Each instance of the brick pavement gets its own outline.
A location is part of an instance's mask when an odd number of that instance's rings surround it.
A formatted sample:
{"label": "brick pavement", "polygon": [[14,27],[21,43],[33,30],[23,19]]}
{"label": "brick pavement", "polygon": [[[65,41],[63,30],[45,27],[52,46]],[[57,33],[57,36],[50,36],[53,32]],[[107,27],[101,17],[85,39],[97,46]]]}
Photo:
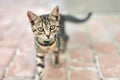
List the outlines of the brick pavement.
{"label": "brick pavement", "polygon": [[[94,14],[90,20],[85,23],[79,24],[71,23],[67,22],[66,25],[68,35],[69,34],[70,38],[67,50],[65,54],[61,55],[61,66],[57,68],[53,68],[50,55],[46,55],[46,59],[45,78],[47,80],[120,80],[120,27],[120,15],[110,14],[105,14],[100,15]],[[33,36],[28,20],[26,16],[26,11],[28,10],[39,9],[39,7],[43,7],[47,9],[48,9],[48,6],[44,5],[39,6],[39,1],[33,2],[35,1],[12,0],[5,3],[1,0],[0,3],[0,33],[1,31],[0,38],[0,80],[33,80],[35,73],[35,54]],[[41,4],[45,4],[45,2],[41,0]]]}

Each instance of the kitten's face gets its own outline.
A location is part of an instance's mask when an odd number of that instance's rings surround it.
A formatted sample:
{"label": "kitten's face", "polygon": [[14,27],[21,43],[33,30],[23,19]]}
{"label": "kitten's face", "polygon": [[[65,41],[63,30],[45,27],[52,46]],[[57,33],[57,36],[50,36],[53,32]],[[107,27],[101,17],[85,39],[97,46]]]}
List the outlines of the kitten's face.
{"label": "kitten's face", "polygon": [[60,19],[58,7],[55,7],[51,13],[49,14],[51,15],[40,16],[40,17],[33,13],[29,11],[28,13],[28,17],[31,23],[33,32],[35,36],[37,36],[43,40],[45,41],[49,41],[55,38],[55,37],[59,30],[59,21]]}

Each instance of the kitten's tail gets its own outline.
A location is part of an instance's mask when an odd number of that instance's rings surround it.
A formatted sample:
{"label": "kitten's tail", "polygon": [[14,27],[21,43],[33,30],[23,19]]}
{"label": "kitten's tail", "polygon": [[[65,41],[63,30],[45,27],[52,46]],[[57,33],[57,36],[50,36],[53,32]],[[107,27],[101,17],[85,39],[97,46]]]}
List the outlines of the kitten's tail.
{"label": "kitten's tail", "polygon": [[69,15],[62,15],[65,21],[68,21],[76,23],[85,22],[86,21],[91,17],[92,13],[90,12],[87,16],[87,17],[83,19],[79,19],[73,16]]}

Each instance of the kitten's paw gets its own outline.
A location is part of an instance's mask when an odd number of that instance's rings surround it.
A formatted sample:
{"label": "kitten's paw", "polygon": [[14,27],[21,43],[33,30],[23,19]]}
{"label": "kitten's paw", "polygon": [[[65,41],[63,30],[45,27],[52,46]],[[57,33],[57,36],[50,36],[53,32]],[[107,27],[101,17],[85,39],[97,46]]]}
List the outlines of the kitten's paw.
{"label": "kitten's paw", "polygon": [[39,80],[38,77],[38,75],[35,75],[35,80]]}
{"label": "kitten's paw", "polygon": [[57,68],[61,67],[61,66],[60,62],[59,64],[54,64],[53,67]]}
{"label": "kitten's paw", "polygon": [[35,80],[44,80],[41,78],[37,75],[35,75]]}

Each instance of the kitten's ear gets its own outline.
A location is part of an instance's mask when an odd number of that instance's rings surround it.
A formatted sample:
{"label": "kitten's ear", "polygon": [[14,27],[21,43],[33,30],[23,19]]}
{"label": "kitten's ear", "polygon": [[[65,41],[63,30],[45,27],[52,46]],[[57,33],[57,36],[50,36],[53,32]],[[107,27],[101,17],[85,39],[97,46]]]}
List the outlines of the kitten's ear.
{"label": "kitten's ear", "polygon": [[35,13],[34,13],[30,11],[28,11],[27,14],[28,17],[30,22],[34,21],[39,18],[38,17]]}
{"label": "kitten's ear", "polygon": [[50,16],[52,16],[57,20],[61,19],[60,18],[59,7],[57,5],[52,11],[50,14]]}

